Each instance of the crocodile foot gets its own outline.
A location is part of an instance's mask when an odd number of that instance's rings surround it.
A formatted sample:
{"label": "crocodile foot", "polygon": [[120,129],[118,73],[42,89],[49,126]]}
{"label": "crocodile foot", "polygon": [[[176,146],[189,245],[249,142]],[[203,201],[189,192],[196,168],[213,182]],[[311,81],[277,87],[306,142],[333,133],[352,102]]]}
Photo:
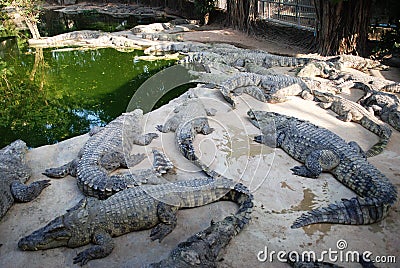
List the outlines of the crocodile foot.
{"label": "crocodile foot", "polygon": [[169,224],[161,223],[159,224],[151,230],[151,232],[150,237],[152,241],[159,240],[160,243],[168,234],[172,232],[172,231],[175,227],[176,224]]}
{"label": "crocodile foot", "polygon": [[296,166],[290,169],[292,170],[294,175],[296,175],[309,178],[316,178],[317,176],[317,175],[312,173],[307,167],[303,166]]}
{"label": "crocodile foot", "polygon": [[11,189],[14,199],[20,202],[29,202],[36,198],[42,191],[42,190],[50,185],[50,180],[40,180],[42,181],[38,181],[34,182],[27,186],[18,181],[13,182],[11,186]]}

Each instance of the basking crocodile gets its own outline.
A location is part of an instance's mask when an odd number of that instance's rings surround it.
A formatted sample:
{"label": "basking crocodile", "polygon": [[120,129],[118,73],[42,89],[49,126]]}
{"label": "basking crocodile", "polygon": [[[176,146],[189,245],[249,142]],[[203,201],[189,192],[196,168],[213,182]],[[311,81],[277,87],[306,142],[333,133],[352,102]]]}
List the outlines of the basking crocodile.
{"label": "basking crocodile", "polygon": [[356,82],[366,84],[376,91],[381,91],[395,93],[400,93],[400,83],[385,79],[384,78],[376,77],[365,74],[359,73],[361,74],[351,73],[353,74],[346,73],[342,74],[330,76],[330,80],[339,88],[343,90],[344,89],[348,89],[356,86]]}
{"label": "basking crocodile", "polygon": [[[201,100],[193,91],[189,91],[187,96],[185,100],[179,105],[175,107],[173,111],[173,115],[168,118],[163,125],[157,125],[156,128],[159,131],[163,133],[172,132],[176,131],[180,124],[184,123],[196,118],[215,115],[216,110],[212,108],[205,108]],[[209,134],[214,130],[208,126],[208,120],[207,122],[208,129],[207,127],[204,134]]]}
{"label": "basking crocodile", "polygon": [[313,61],[308,63],[302,67],[298,70],[297,75],[299,77],[305,77],[310,78],[317,77],[328,78],[338,74],[339,73],[341,69],[340,64],[335,63],[326,61]]}
{"label": "basking crocodile", "polygon": [[351,55],[340,55],[329,59],[328,62],[335,62],[339,63],[345,67],[354,69],[365,72],[371,69],[382,70],[386,70],[390,67],[384,65],[378,61],[365,58],[359,56]]}
{"label": "basking crocodile", "polygon": [[[243,198],[239,210],[235,215],[229,216],[217,223],[211,222],[211,226],[204,230],[192,236],[185,241],[181,243],[171,252],[167,258],[157,263],[154,263],[146,267],[150,268],[165,267],[175,268],[184,267],[216,267],[221,249],[227,246],[231,239],[240,232],[249,221],[253,205],[251,201],[252,195],[247,191],[248,195]],[[175,132],[177,146],[184,156],[198,166],[208,175],[217,181],[231,181],[225,177],[211,169],[197,157],[193,144],[193,141],[197,133],[209,134],[209,128],[207,117],[199,117],[179,124]]]}
{"label": "basking crocodile", "polygon": [[63,246],[73,248],[91,243],[96,244],[79,253],[74,259],[74,263],[85,264],[90,260],[105,257],[112,252],[114,245],[112,237],[120,236],[135,231],[152,229],[150,236],[152,240],[162,241],[176,226],[176,215],[178,209],[202,206],[218,200],[230,200],[239,204],[239,209],[235,216],[243,225],[248,222],[252,208],[252,196],[246,187],[229,180],[215,179],[207,177],[198,179],[155,185],[145,185],[127,189],[119,192],[104,200],[89,197],[81,200],[77,205],[67,211],[67,213],[54,219],[42,228],[23,238],[18,243],[18,247],[23,250],[36,250],[54,248]]}
{"label": "basking crocodile", "polygon": [[383,92],[377,91],[372,89],[367,85],[363,83],[357,82],[354,87],[364,90],[366,95],[358,101],[362,106],[380,116],[381,120],[389,124],[394,128],[400,132],[400,99],[394,94]]}
{"label": "basking crocodile", "polygon": [[220,90],[225,99],[233,106],[235,106],[233,94],[236,93],[236,94],[244,92],[261,101],[266,101],[272,103],[282,102],[287,100],[286,96],[295,96],[299,95],[306,99],[313,99],[311,92],[319,85],[317,82],[310,79],[303,79],[286,75],[277,74],[273,75],[262,75],[251,73],[240,73],[235,75],[220,85],[221,89]]}
{"label": "basking crocodile", "polygon": [[[159,136],[155,133],[151,133],[141,134],[141,124],[143,113],[139,108],[131,112],[123,114],[115,119],[91,137],[89,139],[81,150],[77,158],[66,164],[60,167],[47,169],[43,174],[49,177],[56,178],[60,178],[69,174],[76,177],[78,186],[85,195],[94,196],[101,199],[104,199],[119,191],[138,184],[137,179],[144,176],[157,176],[153,170],[142,170],[135,174],[121,175],[116,175],[110,176],[108,173],[120,167],[131,167],[139,163],[145,158],[144,154],[129,155],[133,144],[142,145],[148,145],[155,138]],[[163,155],[156,151],[155,156],[156,160],[154,165],[158,165],[157,159],[161,159],[161,163],[166,163],[166,170],[170,166],[167,160],[162,160]],[[163,168],[159,167],[161,174]]]}
{"label": "basking crocodile", "polygon": [[31,170],[25,163],[25,154],[28,149],[24,141],[17,140],[0,150],[0,219],[4,216],[10,207],[16,202],[29,202],[36,198],[41,192],[45,188],[50,185],[49,180],[36,181],[27,186],[23,184],[30,178]]}
{"label": "basking crocodile", "polygon": [[[197,233],[178,245],[175,249],[172,250],[168,257],[158,262],[144,267],[149,268],[177,268],[198,267],[202,267],[206,268],[211,267],[217,267],[217,261],[221,258],[220,253],[223,248],[227,246],[232,238],[240,232],[250,219],[250,218],[248,213],[242,213],[246,215],[239,217],[236,215],[229,216],[218,222],[214,222],[212,221],[210,226],[204,230]],[[250,209],[242,205],[241,209],[243,210]],[[246,203],[251,206],[250,202]]]}
{"label": "basking crocodile", "polygon": [[271,112],[249,110],[248,114],[252,123],[261,129],[263,134],[254,138],[256,142],[269,144],[275,142],[275,146],[281,148],[292,157],[305,165],[291,168],[295,175],[316,178],[322,171],[330,172],[337,180],[357,193],[361,197],[355,197],[337,202],[326,207],[316,209],[304,214],[295,221],[291,228],[297,228],[315,223],[367,224],[375,223],[383,219],[388,213],[391,206],[397,201],[397,188],[390,182],[388,178],[372,165],[359,153],[358,149],[348,144],[341,138],[332,132],[309,122],[293,117]]}
{"label": "basking crocodile", "polygon": [[320,101],[319,106],[325,109],[330,109],[338,115],[338,119],[348,122],[353,121],[359,124],[368,130],[380,137],[379,142],[372,146],[366,153],[366,157],[371,157],[380,154],[384,149],[387,145],[392,134],[392,130],[386,124],[375,117],[375,115],[367,110],[359,104],[342,97],[334,95],[329,93],[325,93],[317,91],[312,92],[316,98]]}
{"label": "basking crocodile", "polygon": [[186,59],[183,60],[186,62],[198,62],[202,63],[217,62],[225,64],[230,66],[241,67],[245,67],[246,63],[252,63],[261,66],[265,68],[280,67],[294,67],[301,66],[313,60],[310,58],[300,58],[287,56],[283,56],[271,54],[264,51],[252,50],[236,48],[218,47],[214,47],[198,52],[194,52],[187,55]]}

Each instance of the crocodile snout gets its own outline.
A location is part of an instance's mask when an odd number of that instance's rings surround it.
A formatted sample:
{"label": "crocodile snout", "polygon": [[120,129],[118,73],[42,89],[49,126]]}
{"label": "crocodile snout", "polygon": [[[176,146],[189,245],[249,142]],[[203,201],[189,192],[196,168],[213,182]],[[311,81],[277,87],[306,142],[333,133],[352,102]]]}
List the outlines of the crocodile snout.
{"label": "crocodile snout", "polygon": [[29,250],[37,250],[39,249],[35,246],[33,242],[28,239],[26,238],[28,237],[23,237],[25,238],[20,239],[18,243],[18,247],[22,250],[26,251]]}

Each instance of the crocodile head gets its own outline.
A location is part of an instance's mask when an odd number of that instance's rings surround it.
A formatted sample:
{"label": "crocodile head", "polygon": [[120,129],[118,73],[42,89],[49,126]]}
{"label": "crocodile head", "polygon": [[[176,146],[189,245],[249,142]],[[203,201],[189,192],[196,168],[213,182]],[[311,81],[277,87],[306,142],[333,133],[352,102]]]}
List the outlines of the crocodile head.
{"label": "crocodile head", "polygon": [[318,101],[325,102],[325,103],[332,102],[336,96],[331,93],[326,92],[322,92],[315,90],[314,89],[313,94]]}
{"label": "crocodile head", "polygon": [[395,128],[395,129],[400,131],[400,111],[391,111],[393,112],[389,113],[388,122],[391,123],[389,124]]}
{"label": "crocodile head", "polygon": [[292,120],[292,117],[273,112],[249,110],[247,113],[250,119],[251,123],[262,131],[276,129],[281,127],[287,125],[288,120]]}
{"label": "crocodile head", "polygon": [[197,133],[201,133],[205,135],[207,135],[213,132],[215,130],[209,126],[209,123],[207,118],[203,117],[200,117],[198,118],[193,119],[192,124],[192,126],[194,130]]}
{"label": "crocodile head", "polygon": [[279,139],[281,132],[281,130],[288,126],[288,124],[295,123],[292,117],[273,112],[261,111],[255,111],[251,110],[247,113],[250,119],[251,123],[261,130],[262,135],[255,137],[254,140],[261,143],[265,144],[270,147],[274,148],[279,146]]}
{"label": "crocodile head", "polygon": [[52,220],[45,226],[35,231],[31,234],[20,239],[17,246],[22,250],[30,250],[28,251],[46,249],[65,246],[70,248],[81,246],[89,243],[91,235],[86,225],[87,223],[88,214],[82,203],[86,200],[84,198],[77,206],[67,211],[67,213]]}

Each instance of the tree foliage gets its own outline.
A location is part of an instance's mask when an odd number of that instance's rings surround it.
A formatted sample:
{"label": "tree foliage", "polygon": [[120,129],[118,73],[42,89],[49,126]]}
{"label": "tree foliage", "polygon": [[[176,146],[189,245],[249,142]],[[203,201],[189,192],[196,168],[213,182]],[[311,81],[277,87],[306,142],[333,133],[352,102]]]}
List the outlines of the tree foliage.
{"label": "tree foliage", "polygon": [[41,0],[0,0],[0,7],[9,6],[15,9],[16,12],[22,17],[30,31],[32,36],[32,38],[36,39],[40,38],[40,34],[37,27],[38,19],[42,2]]}

